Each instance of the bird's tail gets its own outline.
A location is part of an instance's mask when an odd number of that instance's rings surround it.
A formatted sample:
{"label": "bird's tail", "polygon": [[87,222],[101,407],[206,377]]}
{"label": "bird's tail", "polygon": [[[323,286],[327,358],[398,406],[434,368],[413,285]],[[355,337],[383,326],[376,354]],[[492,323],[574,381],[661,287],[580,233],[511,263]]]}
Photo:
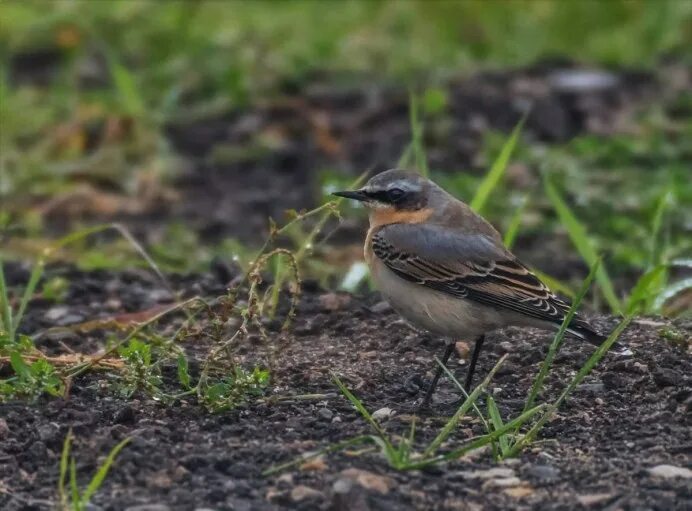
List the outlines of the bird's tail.
{"label": "bird's tail", "polygon": [[[607,337],[598,333],[586,322],[578,318],[574,318],[568,327],[567,331],[573,335],[594,345],[599,346],[605,341]],[[621,343],[616,342],[612,345],[612,349],[619,351],[626,349]]]}

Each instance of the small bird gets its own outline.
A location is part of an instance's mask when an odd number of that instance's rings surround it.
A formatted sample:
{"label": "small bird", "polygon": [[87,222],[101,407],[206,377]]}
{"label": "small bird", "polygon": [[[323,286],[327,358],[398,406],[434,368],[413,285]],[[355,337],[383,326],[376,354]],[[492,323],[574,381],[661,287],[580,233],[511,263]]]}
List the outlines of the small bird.
{"label": "small bird", "polygon": [[[487,332],[511,325],[558,329],[571,306],[556,296],[522,263],[504,246],[499,232],[468,206],[431,181],[416,173],[393,169],[374,176],[359,190],[335,192],[334,195],[359,201],[369,209],[369,228],[365,242],[364,252],[374,283],[394,309],[413,325],[444,337],[448,342],[441,362],[446,365],[457,340],[476,340],[466,376],[465,388],[469,391],[478,358]],[[606,338],[597,333],[582,319],[575,315],[567,331],[579,338],[598,345]],[[443,370],[439,365],[420,408],[428,407]]]}

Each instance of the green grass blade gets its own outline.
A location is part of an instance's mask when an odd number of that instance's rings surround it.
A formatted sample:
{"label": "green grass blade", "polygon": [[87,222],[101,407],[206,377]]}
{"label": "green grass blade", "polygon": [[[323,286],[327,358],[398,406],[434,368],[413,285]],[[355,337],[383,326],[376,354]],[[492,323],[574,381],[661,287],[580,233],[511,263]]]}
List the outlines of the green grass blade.
{"label": "green grass blade", "polygon": [[634,314],[649,310],[649,304],[653,303],[656,297],[660,295],[662,289],[665,284],[668,271],[667,265],[659,264],[648,271],[640,277],[630,293],[625,307],[627,314]]}
{"label": "green grass blade", "polygon": [[507,141],[504,144],[498,156],[493,163],[489,172],[488,172],[479,186],[469,206],[476,212],[481,213],[489,197],[500,181],[505,172],[511,156],[515,148],[526,118],[525,115],[520,122],[516,125]]}
{"label": "green grass blade", "polygon": [[72,457],[69,464],[70,478],[71,502],[71,507],[73,511],[81,511],[83,507],[79,492],[76,473],[76,463],[74,458]]}
{"label": "green grass blade", "polygon": [[103,464],[99,468],[87,487],[82,497],[82,502],[85,506],[89,502],[94,493],[100,488],[116,458],[120,451],[130,442],[131,438],[127,437],[119,443],[111,450]]}
{"label": "green grass blade", "polygon": [[521,224],[522,217],[528,203],[528,195],[524,195],[519,205],[515,210],[505,233],[503,240],[504,245],[510,250],[513,246],[519,231]]}
{"label": "green grass blade", "polygon": [[126,113],[135,117],[141,116],[146,113],[145,103],[135,79],[134,75],[110,54],[108,60],[109,69],[117,92],[120,98],[123,107]]}
{"label": "green grass blade", "polygon": [[[498,408],[493,398],[489,395],[486,400],[487,404],[488,414],[493,425],[493,429],[496,431],[502,429],[504,425]],[[504,458],[509,450],[509,442],[506,435],[502,435],[498,437],[501,453]]]}
{"label": "green grass blade", "polygon": [[553,415],[559,407],[572,392],[600,361],[606,353],[616,341],[624,330],[630,323],[634,316],[629,314],[618,325],[581,368],[558,398],[524,436],[513,445],[508,456],[514,456],[531,443],[542,428]]}
{"label": "green grass blade", "polygon": [[423,140],[423,125],[419,118],[419,101],[417,96],[411,91],[410,96],[409,118],[412,135],[411,149],[416,169],[422,175],[427,178],[429,175],[429,170]]}
{"label": "green grass blade", "polygon": [[[553,205],[562,224],[567,231],[573,243],[583,259],[590,267],[594,265],[598,258],[598,255],[591,242],[584,227],[574,214],[550,180],[546,175],[544,182],[546,193]],[[604,266],[601,266],[596,275],[596,279],[605,298],[611,310],[615,313],[621,314],[622,305],[617,297],[611,280]]]}
{"label": "green grass blade", "polygon": [[4,330],[8,334],[10,343],[14,343],[14,338],[11,336],[13,323],[12,318],[12,311],[10,306],[7,287],[4,272],[3,262],[0,258],[0,330]]}
{"label": "green grass blade", "polygon": [[380,425],[373,419],[371,415],[359,399],[354,395],[350,391],[342,382],[334,372],[331,375],[334,381],[341,391],[371,426],[377,433],[387,444],[392,451],[396,451],[387,438],[387,435]]}
{"label": "green grass blade", "polygon": [[64,441],[63,447],[60,460],[59,471],[58,493],[60,499],[60,503],[63,509],[67,509],[68,496],[67,495],[65,486],[67,477],[72,436],[72,430],[69,429]]}
{"label": "green grass blade", "polygon": [[45,266],[43,261],[39,261],[33,268],[28,282],[24,290],[17,313],[15,314],[10,334],[11,339],[16,338],[16,333],[27,307],[28,303],[32,298],[39,281],[43,274]]}
{"label": "green grass blade", "polygon": [[652,223],[650,239],[651,245],[649,259],[649,265],[652,266],[662,263],[661,258],[661,254],[665,253],[665,249],[661,249],[661,241],[659,235],[663,224],[663,220],[666,212],[674,202],[674,190],[670,184],[664,191],[658,202],[652,218]]}
{"label": "green grass blade", "polygon": [[544,380],[547,375],[555,356],[561,345],[569,325],[588,290],[590,287],[599,268],[600,260],[597,259],[592,266],[588,275],[582,284],[569,310],[558,331],[550,345],[548,353],[541,365],[539,372],[534,381],[530,390],[524,407],[524,411],[530,409],[533,405],[538,394],[542,388]]}
{"label": "green grass blade", "polygon": [[467,453],[491,443],[495,441],[500,437],[510,431],[519,428],[528,421],[535,415],[547,409],[549,405],[543,404],[523,413],[515,419],[507,423],[499,429],[469,442],[463,446],[455,449],[445,454],[437,456],[425,458],[418,462],[409,464],[405,469],[419,469],[428,466],[447,461],[455,460]]}
{"label": "green grass blade", "polygon": [[[463,394],[467,400],[469,396],[466,390],[461,383],[447,367],[436,357],[435,358],[436,362],[440,365],[445,373]],[[487,432],[490,433],[492,430],[484,415],[475,403],[472,406],[472,407],[483,424]]]}
{"label": "green grass blade", "polygon": [[424,457],[431,457],[435,452],[448,437],[456,427],[458,423],[476,401],[480,395],[485,389],[497,371],[508,357],[505,354],[494,366],[480,385],[478,385],[457,410],[450,420],[445,425],[438,435],[433,440],[424,452]]}

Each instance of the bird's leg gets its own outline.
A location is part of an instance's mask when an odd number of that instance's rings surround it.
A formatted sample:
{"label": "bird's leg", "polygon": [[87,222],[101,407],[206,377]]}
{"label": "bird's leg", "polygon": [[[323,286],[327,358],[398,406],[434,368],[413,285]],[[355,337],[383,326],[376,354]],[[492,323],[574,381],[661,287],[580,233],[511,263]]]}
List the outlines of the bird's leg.
{"label": "bird's leg", "polygon": [[[439,380],[443,372],[442,366],[436,363],[436,367],[437,369],[424,398],[420,406],[421,410],[428,408],[432,399],[432,395],[433,395]],[[447,345],[441,361],[445,367],[451,355],[455,348],[455,344],[451,343]]]}
{"label": "bird's leg", "polygon": [[473,352],[471,358],[469,366],[467,372],[466,379],[464,387],[467,392],[471,392],[471,384],[473,377],[477,361],[482,348],[485,337],[486,336],[482,335],[476,339]]}

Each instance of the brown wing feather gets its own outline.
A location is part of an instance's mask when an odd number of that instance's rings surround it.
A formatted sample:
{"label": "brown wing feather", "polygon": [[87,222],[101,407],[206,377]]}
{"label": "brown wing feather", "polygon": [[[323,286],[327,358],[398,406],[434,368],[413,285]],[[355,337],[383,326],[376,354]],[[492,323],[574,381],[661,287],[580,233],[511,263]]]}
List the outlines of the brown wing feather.
{"label": "brown wing feather", "polygon": [[440,262],[429,256],[422,257],[400,249],[388,240],[386,228],[372,235],[372,246],[374,254],[391,270],[402,278],[457,297],[470,299],[490,306],[510,310],[538,319],[558,323],[562,321],[569,308],[568,304],[556,297],[529,269],[516,259],[509,259],[467,262],[462,260],[450,262],[449,257],[440,258],[445,262]]}

